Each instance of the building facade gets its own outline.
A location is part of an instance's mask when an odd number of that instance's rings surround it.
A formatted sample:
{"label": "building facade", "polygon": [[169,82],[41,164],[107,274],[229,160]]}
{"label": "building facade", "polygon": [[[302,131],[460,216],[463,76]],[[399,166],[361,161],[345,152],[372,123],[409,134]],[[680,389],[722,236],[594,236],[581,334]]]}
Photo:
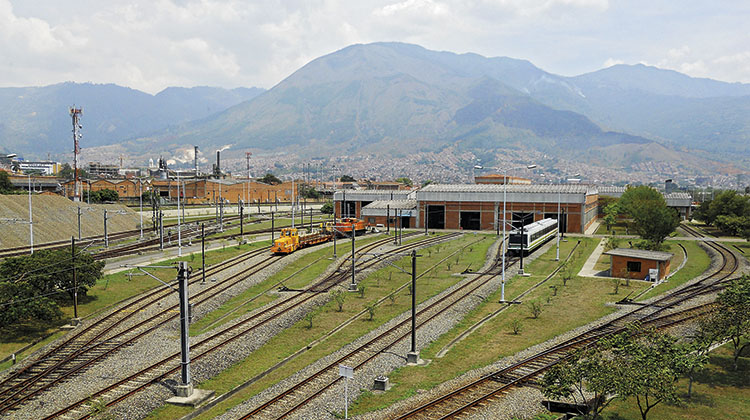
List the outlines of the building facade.
{"label": "building facade", "polygon": [[[557,219],[559,208],[561,231],[583,233],[596,220],[598,211],[598,194],[596,189],[585,185],[473,184],[431,184],[412,192],[391,192],[372,190],[348,191],[337,191],[334,195],[334,210],[337,217],[375,218],[377,224],[380,217],[384,217],[384,209],[410,211],[409,227],[436,229],[490,230],[502,230],[504,202],[505,210],[506,230],[546,218]],[[412,201],[415,205],[413,217],[410,208]]]}

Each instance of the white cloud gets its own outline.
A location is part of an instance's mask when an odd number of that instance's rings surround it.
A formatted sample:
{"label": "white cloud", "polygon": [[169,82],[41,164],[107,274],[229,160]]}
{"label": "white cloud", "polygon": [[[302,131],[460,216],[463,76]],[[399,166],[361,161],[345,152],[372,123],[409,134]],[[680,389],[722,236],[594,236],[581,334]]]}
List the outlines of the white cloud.
{"label": "white cloud", "polygon": [[653,5],[648,0],[635,0],[626,3],[601,0],[362,0],[355,2],[340,0],[270,0],[263,2],[232,0],[79,0],[75,7],[53,0],[18,1],[0,0],[0,86],[17,86],[49,84],[67,80],[117,83],[154,93],[166,87],[203,85],[271,87],[310,60],[354,43],[393,41],[416,43],[432,49],[528,59],[545,70],[561,74],[578,74],[621,62],[648,62],[694,75],[749,82],[746,22],[749,12],[741,6],[706,7],[694,0]]}
{"label": "white cloud", "polygon": [[616,65],[620,64],[624,64],[624,61],[619,59],[615,59],[610,57],[603,63],[603,67],[606,68]]}

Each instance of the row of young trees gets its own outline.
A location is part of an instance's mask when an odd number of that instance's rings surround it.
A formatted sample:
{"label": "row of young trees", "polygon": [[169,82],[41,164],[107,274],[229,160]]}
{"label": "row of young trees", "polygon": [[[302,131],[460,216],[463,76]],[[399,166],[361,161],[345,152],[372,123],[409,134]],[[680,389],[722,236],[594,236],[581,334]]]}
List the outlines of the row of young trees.
{"label": "row of young trees", "polygon": [[[71,303],[77,284],[79,298],[84,297],[89,289],[102,277],[104,261],[95,261],[91,255],[76,248],[74,261],[70,249],[62,250],[40,250],[31,255],[7,258],[0,263],[0,329],[20,323],[58,320],[62,315],[59,306]],[[76,276],[74,283],[73,270],[75,262]]]}
{"label": "row of young trees", "polygon": [[730,235],[739,236],[744,238],[750,241],[750,197],[745,195],[741,195],[731,190],[720,192],[713,200],[704,200],[694,214],[695,218],[715,227]]}
{"label": "row of young trees", "polygon": [[680,340],[667,334],[634,326],[626,331],[601,340],[595,344],[572,353],[566,360],[550,368],[542,379],[543,393],[550,398],[571,397],[578,403],[587,403],[590,410],[584,417],[596,419],[613,399],[612,397],[634,400],[644,420],[652,408],[662,402],[675,402],[679,400],[678,383],[679,378],[688,378],[687,398],[691,398],[693,378],[708,362],[708,353],[715,344],[730,341],[733,347],[734,369],[738,369],[738,360],[744,349],[750,345],[750,276],[746,276],[734,280],[718,297],[716,311],[701,320],[695,334],[688,340]]}

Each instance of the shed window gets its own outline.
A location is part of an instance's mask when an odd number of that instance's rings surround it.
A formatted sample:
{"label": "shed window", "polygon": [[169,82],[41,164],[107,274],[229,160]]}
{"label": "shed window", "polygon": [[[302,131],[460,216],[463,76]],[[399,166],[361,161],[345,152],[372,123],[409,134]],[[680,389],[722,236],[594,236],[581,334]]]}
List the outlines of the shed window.
{"label": "shed window", "polygon": [[641,270],[641,262],[637,261],[627,261],[627,268],[628,272],[640,272]]}

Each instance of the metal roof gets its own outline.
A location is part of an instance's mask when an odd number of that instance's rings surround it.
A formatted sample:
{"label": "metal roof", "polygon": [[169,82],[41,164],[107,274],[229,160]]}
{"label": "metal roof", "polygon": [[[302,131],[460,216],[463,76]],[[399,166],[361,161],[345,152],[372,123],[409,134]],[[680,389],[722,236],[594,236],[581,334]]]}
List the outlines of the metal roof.
{"label": "metal roof", "polygon": [[507,186],[500,184],[431,184],[424,187],[417,192],[458,193],[466,192],[477,193],[502,193],[507,189],[507,193],[551,193],[580,194],[597,194],[597,188],[589,185],[573,184],[509,184]]}
{"label": "metal roof", "polygon": [[600,186],[598,187],[597,187],[600,195],[605,195],[618,197],[620,196],[625,192],[626,188],[623,186]]}
{"label": "metal roof", "polygon": [[[358,201],[378,201],[394,199],[395,200],[404,200],[415,197],[410,197],[411,194],[414,194],[414,191],[390,190],[381,190],[372,189],[368,190],[346,190],[345,193],[347,200]],[[344,197],[344,192],[340,190],[334,193],[334,201],[342,201]]]}
{"label": "metal roof", "polygon": [[362,208],[365,209],[386,209],[390,208],[391,210],[398,209],[406,210],[407,209],[415,209],[417,206],[417,200],[380,200],[378,201],[374,201]]}
{"label": "metal roof", "polygon": [[638,249],[624,248],[618,248],[603,253],[606,255],[619,256],[630,258],[638,258],[659,261],[668,261],[674,254],[665,252],[642,250]]}

